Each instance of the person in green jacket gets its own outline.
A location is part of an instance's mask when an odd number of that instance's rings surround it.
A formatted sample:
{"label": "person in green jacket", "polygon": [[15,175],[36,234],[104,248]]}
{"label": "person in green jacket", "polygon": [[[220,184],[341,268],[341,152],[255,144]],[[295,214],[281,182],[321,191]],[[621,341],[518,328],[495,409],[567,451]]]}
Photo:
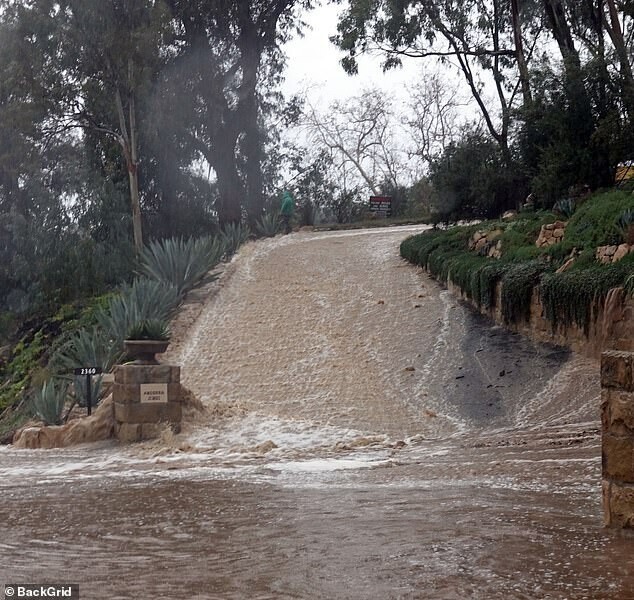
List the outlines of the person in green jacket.
{"label": "person in green jacket", "polygon": [[293,197],[289,191],[284,191],[282,198],[282,203],[280,211],[282,221],[284,228],[284,233],[287,234],[291,232],[292,230],[290,222],[294,212],[295,208],[295,202]]}

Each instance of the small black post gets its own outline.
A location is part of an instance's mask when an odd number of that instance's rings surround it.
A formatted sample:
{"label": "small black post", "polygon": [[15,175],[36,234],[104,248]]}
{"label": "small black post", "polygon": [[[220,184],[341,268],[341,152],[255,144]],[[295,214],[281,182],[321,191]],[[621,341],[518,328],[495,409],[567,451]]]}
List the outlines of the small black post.
{"label": "small black post", "polygon": [[90,417],[92,410],[92,376],[97,375],[102,373],[102,367],[80,367],[74,369],[74,376],[86,376],[86,393],[87,413]]}
{"label": "small black post", "polygon": [[88,374],[86,377],[86,385],[87,393],[86,391],[87,407],[87,413],[89,417],[91,415],[92,407],[92,375]]}

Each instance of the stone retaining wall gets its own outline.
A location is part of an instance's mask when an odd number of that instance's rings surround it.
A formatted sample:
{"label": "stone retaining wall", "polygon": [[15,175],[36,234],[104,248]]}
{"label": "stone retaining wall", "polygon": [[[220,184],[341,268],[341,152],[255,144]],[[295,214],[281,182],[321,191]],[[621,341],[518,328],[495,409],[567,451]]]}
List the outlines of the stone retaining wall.
{"label": "stone retaining wall", "polygon": [[532,292],[529,322],[505,324],[502,314],[501,283],[496,284],[495,306],[491,308],[480,307],[464,295],[459,287],[449,281],[448,289],[452,292],[501,325],[538,341],[568,347],[576,353],[599,360],[604,350],[613,349],[634,352],[634,298],[626,297],[620,287],[611,292],[605,302],[595,307],[591,320],[590,328],[587,337],[582,329],[574,324],[565,327],[559,326],[553,329],[552,324],[545,316],[544,308],[540,301],[539,288],[535,287]]}
{"label": "stone retaining wall", "polygon": [[627,528],[634,528],[634,353],[630,352],[608,351],[602,354],[601,371],[602,397],[601,401],[602,425],[602,462],[604,519],[606,525]]}

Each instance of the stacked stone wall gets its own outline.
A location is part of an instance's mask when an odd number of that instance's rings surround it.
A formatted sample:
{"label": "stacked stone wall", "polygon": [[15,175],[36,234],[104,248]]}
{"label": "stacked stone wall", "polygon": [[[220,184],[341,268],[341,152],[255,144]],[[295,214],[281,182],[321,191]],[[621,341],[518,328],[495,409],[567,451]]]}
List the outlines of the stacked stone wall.
{"label": "stacked stone wall", "polygon": [[503,318],[501,306],[501,282],[495,288],[495,307],[481,307],[465,296],[458,286],[449,281],[447,286],[449,290],[501,325],[537,341],[568,347],[578,354],[599,360],[604,350],[613,349],[634,352],[634,298],[622,294],[612,302],[606,301],[595,306],[591,317],[589,330],[587,335],[582,328],[575,324],[553,327],[552,323],[545,317],[545,311],[540,299],[539,287],[535,287],[532,292],[529,321],[514,323],[506,323]]}
{"label": "stacked stone wall", "polygon": [[602,355],[601,368],[602,397],[601,402],[602,432],[602,464],[604,519],[606,525],[627,528],[634,528],[634,352],[607,351]]}
{"label": "stacked stone wall", "polygon": [[557,221],[554,223],[543,225],[540,231],[540,233],[536,242],[536,247],[541,248],[548,247],[556,244],[562,241],[564,237],[567,224],[567,222]]}
{"label": "stacked stone wall", "polygon": [[[162,364],[152,365],[129,364],[116,366],[114,372],[113,398],[114,402],[115,435],[121,442],[134,442],[157,437],[166,426],[170,426],[174,431],[179,431],[182,418],[182,391],[180,381],[180,367]],[[157,401],[145,402],[143,396],[143,386],[148,385],[161,385],[166,394],[158,397]]]}

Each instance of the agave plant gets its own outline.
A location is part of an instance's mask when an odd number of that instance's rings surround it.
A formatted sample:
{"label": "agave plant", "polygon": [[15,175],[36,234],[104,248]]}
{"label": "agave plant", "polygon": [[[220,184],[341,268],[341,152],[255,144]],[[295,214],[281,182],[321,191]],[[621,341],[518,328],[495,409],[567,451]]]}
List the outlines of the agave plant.
{"label": "agave plant", "polygon": [[149,319],[168,319],[173,313],[181,298],[176,287],[169,283],[151,280],[147,278],[136,278],[132,285],[123,289],[119,295],[113,297],[106,308],[98,312],[96,316],[98,325],[104,330],[112,346],[118,351],[132,326],[141,321]]}
{"label": "agave plant", "polygon": [[182,295],[191,288],[207,273],[220,262],[226,250],[224,238],[209,236],[195,239],[173,238],[166,239],[152,243],[144,249],[141,255],[139,269],[140,273],[153,280],[170,283],[177,288],[178,294]]}
{"label": "agave plant", "polygon": [[256,228],[259,234],[265,237],[274,237],[279,231],[279,220],[276,214],[272,213],[264,214],[261,218],[256,224]]}
{"label": "agave plant", "polygon": [[62,422],[62,414],[67,397],[67,384],[55,384],[53,380],[48,380],[43,383],[41,387],[35,391],[32,397],[32,406],[34,415],[48,425],[60,425]]}
{"label": "agave plant", "polygon": [[52,359],[57,371],[71,371],[75,368],[89,366],[99,367],[104,371],[108,371],[116,359],[116,353],[112,351],[108,338],[103,330],[96,327],[92,329],[83,329],[78,331],[66,342],[61,346]]}
{"label": "agave plant", "polygon": [[147,319],[135,323],[128,331],[125,339],[132,340],[147,340],[168,341],[170,338],[170,333],[167,321],[160,319]]}
{"label": "agave plant", "polygon": [[569,198],[558,200],[553,207],[553,212],[557,213],[566,219],[570,219],[574,213],[576,209],[576,205],[574,199]]}
{"label": "agave plant", "polygon": [[625,242],[630,244],[634,243],[634,209],[628,209],[621,214],[616,223],[616,228]]}
{"label": "agave plant", "polygon": [[222,230],[222,236],[225,242],[226,247],[225,252],[225,256],[230,257],[234,255],[242,244],[247,241],[251,234],[249,227],[238,223],[227,223]]}

